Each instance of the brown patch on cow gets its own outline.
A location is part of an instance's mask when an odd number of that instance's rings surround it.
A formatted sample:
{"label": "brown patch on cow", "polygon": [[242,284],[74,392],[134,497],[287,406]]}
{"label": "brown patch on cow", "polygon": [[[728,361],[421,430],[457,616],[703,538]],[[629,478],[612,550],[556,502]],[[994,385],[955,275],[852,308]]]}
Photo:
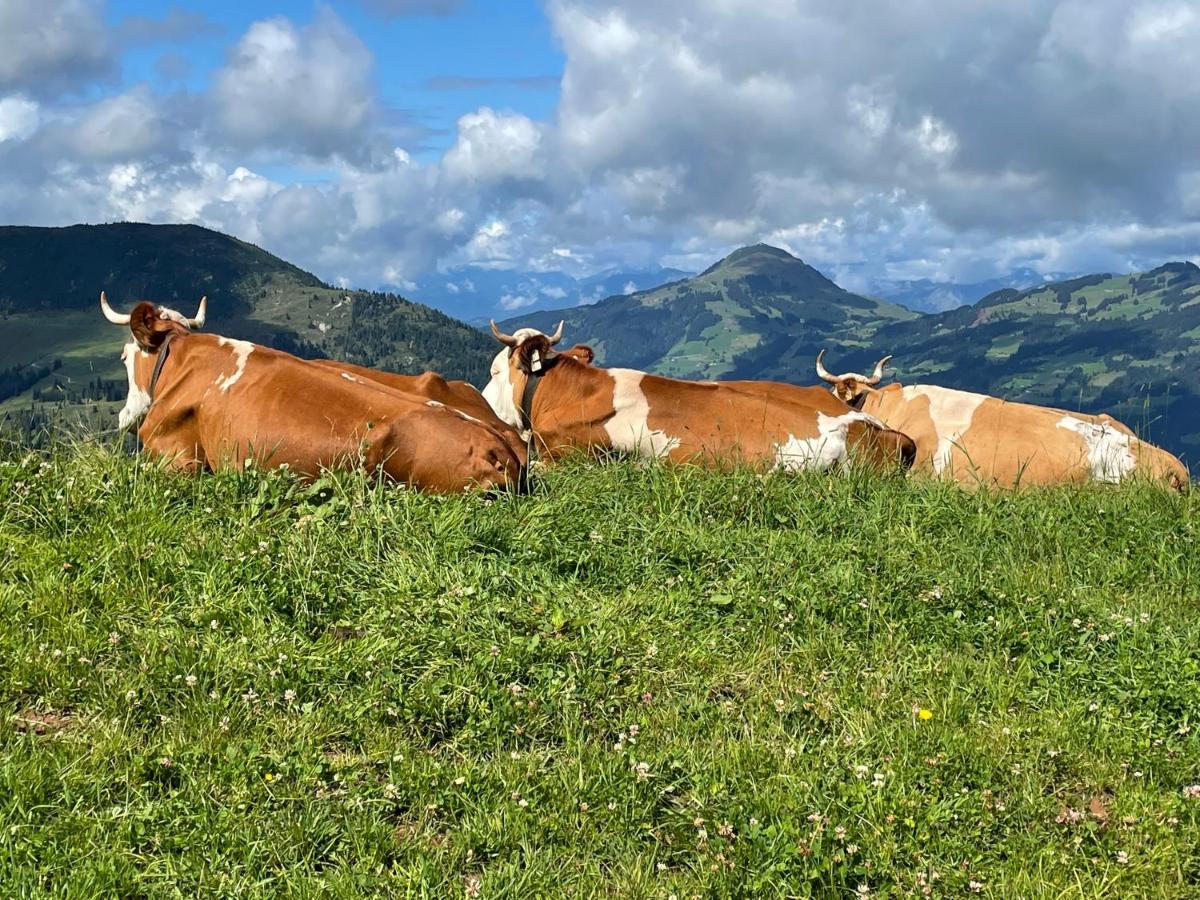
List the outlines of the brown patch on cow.
{"label": "brown patch on cow", "polygon": [[73,718],[69,712],[57,712],[52,711],[42,712],[30,708],[13,717],[15,729],[18,733],[30,733],[41,736],[58,733],[70,725]]}

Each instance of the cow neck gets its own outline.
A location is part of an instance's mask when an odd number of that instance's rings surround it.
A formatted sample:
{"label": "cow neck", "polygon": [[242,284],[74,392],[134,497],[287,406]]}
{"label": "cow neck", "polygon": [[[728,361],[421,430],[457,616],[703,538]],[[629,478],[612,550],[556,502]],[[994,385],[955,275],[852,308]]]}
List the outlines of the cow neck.
{"label": "cow neck", "polygon": [[147,392],[150,398],[150,402],[153,403],[155,396],[155,389],[165,363],[170,351],[170,346],[176,334],[173,330],[167,334],[159,348],[149,384]]}

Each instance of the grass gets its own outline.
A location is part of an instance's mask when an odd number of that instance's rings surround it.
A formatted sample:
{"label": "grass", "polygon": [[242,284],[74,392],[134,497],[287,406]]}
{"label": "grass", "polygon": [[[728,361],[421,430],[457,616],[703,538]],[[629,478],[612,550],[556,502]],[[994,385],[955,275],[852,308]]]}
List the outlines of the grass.
{"label": "grass", "polygon": [[446,896],[1191,897],[1200,882],[1200,803],[1186,789],[1200,780],[1200,571],[1194,538],[1200,499],[1140,486],[973,493],[893,478],[717,476],[685,468],[569,463],[546,472],[534,497],[436,499],[340,477],[307,488],[279,475],[170,476],[149,463],[88,446],[41,455],[9,452],[0,463],[0,880],[7,896]]}

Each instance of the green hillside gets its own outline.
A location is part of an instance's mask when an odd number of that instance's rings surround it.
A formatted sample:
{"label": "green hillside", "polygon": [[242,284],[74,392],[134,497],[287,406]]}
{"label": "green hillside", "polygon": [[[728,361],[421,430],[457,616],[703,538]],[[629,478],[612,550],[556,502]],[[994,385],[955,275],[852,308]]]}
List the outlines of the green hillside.
{"label": "green hillside", "polygon": [[920,314],[892,304],[847,292],[784,250],[758,245],[734,252],[701,275],[633,295],[610,298],[592,306],[530,314],[503,323],[509,329],[525,324],[546,329],[565,317],[567,341],[593,343],[603,364],[633,366],[685,378],[761,378],[812,384],[815,354],[828,347],[832,367],[843,370],[868,368],[880,355],[893,354],[897,376],[908,382],[921,381],[1071,409],[1112,412],[1145,435],[1196,461],[1200,457],[1200,270],[1192,263],[1172,263],[1149,272],[1129,275],[1096,275],[1021,291],[997,291],[973,305],[938,314]]}
{"label": "green hillside", "polygon": [[435,310],[392,295],[335,289],[308,273],[244,241],[197,226],[123,224],[59,228],[0,227],[0,415],[10,428],[27,433],[49,421],[109,426],[125,395],[124,371],[119,360],[121,333],[102,318],[96,304],[101,288],[119,310],[144,297],[191,313],[202,294],[210,298],[207,330],[256,341],[308,356],[331,356],[398,371],[436,369],[451,377],[483,378],[491,345],[479,332]]}

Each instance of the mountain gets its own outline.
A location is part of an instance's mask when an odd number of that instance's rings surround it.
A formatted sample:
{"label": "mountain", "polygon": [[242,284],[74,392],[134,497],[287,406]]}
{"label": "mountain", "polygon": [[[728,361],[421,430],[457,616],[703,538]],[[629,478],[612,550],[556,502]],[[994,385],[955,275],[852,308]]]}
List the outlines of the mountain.
{"label": "mountain", "polygon": [[434,273],[416,278],[411,292],[423,302],[469,322],[486,325],[489,319],[507,317],[517,312],[589,304],[609,296],[650,288],[692,274],[679,270],[661,267],[644,271],[612,269],[584,278],[576,278],[564,272],[534,272],[466,266],[443,273]]}
{"label": "mountain", "polygon": [[506,331],[526,324],[549,332],[562,317],[568,343],[591,342],[604,365],[623,365],[689,378],[759,378],[813,384],[815,354],[828,347],[830,367],[836,370],[868,370],[878,357],[893,353],[896,376],[908,383],[924,382],[993,394],[1005,398],[1091,412],[1110,411],[1148,437],[1197,462],[1200,458],[1200,269],[1190,263],[1171,263],[1145,273],[1093,275],[1029,288],[997,290],[970,305],[934,314],[920,314],[894,304],[850,293],[784,250],[758,245],[737,250],[700,275],[627,296],[611,297],[592,306],[518,316],[501,323]]}
{"label": "mountain", "polygon": [[1024,289],[1045,283],[1046,279],[1033,269],[1021,268],[1010,272],[1006,276],[971,282],[958,282],[938,281],[927,279],[874,281],[871,286],[871,293],[916,311],[937,313],[967,305],[984,296],[1006,288]]}
{"label": "mountain", "polygon": [[484,379],[493,344],[480,332],[435,310],[390,294],[341,290],[247,242],[197,226],[119,224],[57,228],[0,226],[0,415],[23,430],[52,418],[81,418],[104,423],[126,394],[125,372],[119,358],[123,336],[99,314],[97,299],[102,288],[117,309],[126,311],[137,299],[150,299],[191,313],[202,294],[209,296],[208,330],[260,342],[306,356],[331,356],[398,371],[435,370],[476,381]]}
{"label": "mountain", "polygon": [[783,250],[761,244],[737,250],[697,276],[681,279],[651,290],[611,297],[594,305],[518,316],[503,323],[507,329],[528,325],[550,331],[560,318],[565,319],[567,340],[592,342],[602,360],[683,377],[718,378],[761,377],[795,381],[807,379],[815,352],[835,337],[842,347],[868,347],[875,332],[886,324],[907,321],[919,315],[897,305],[847,292],[816,270]]}

